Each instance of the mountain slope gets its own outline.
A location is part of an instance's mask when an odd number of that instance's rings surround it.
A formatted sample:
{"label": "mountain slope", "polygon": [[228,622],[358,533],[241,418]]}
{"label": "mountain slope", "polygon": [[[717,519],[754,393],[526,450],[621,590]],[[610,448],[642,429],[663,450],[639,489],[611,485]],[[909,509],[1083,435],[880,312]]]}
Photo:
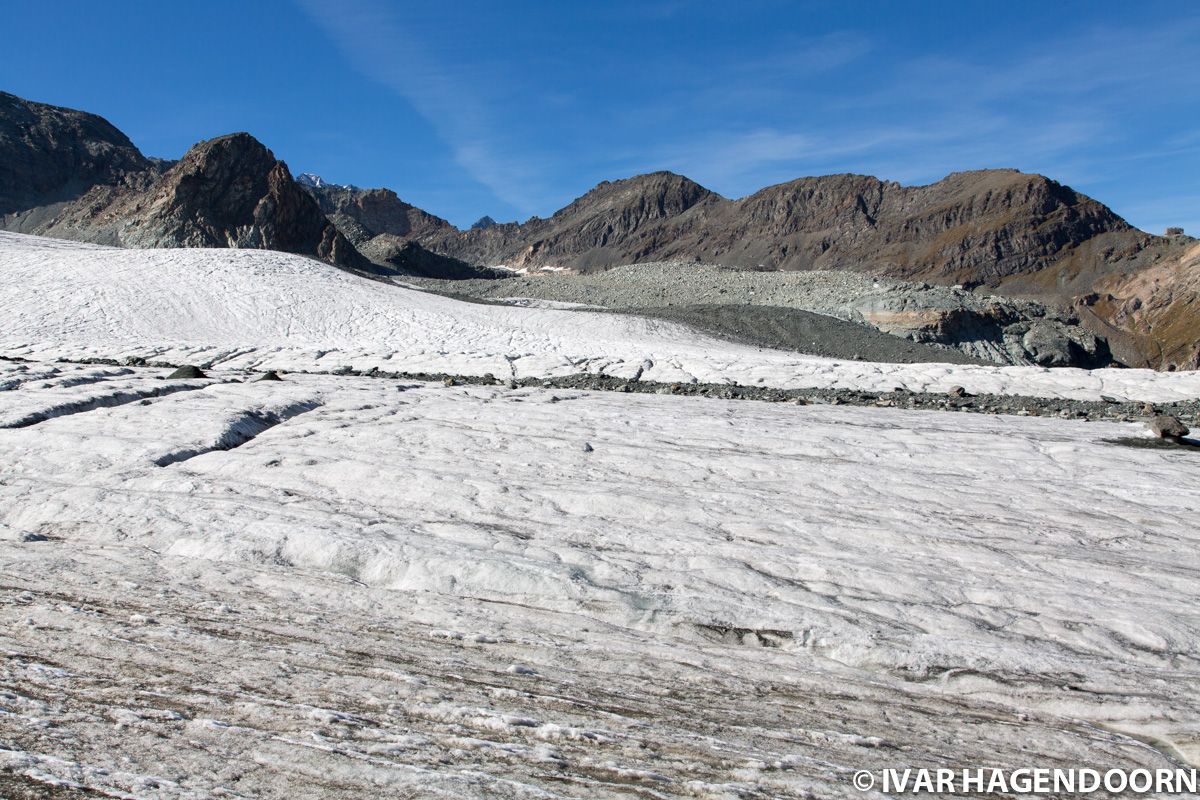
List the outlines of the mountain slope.
{"label": "mountain slope", "polygon": [[476,227],[464,232],[446,232],[428,242],[430,249],[476,263],[507,266],[517,268],[551,265],[588,269],[646,260],[670,244],[662,236],[667,222],[697,206],[720,202],[722,198],[685,177],[665,171],[613,182],[604,182],[548,219],[533,218],[525,223],[507,223]]}
{"label": "mountain slope", "polygon": [[[220,247],[273,249],[313,256],[340,267],[374,272],[408,274],[406,263],[421,263],[426,273],[435,265],[444,265],[443,273],[481,275],[455,260],[429,253],[418,246],[405,246],[392,262],[376,265],[362,255],[326,216],[311,193],[293,179],[286,165],[249,134],[239,132],[196,144],[176,163],[146,159],[125,135],[103,119],[87,113],[45,105],[0,93],[0,229],[128,247]],[[353,187],[333,187],[309,176],[315,187],[351,194]],[[402,232],[411,235],[413,226],[403,226]]]}
{"label": "mountain slope", "polygon": [[73,199],[97,184],[118,184],[127,174],[141,172],[153,168],[153,162],[142,155],[124,134],[104,119],[92,114],[30,101],[0,91],[0,216]]}
{"label": "mountain slope", "polygon": [[374,269],[327,219],[312,198],[294,182],[285,164],[247,133],[232,134],[196,144],[174,165],[145,158],[121,132],[98,116],[0,95],[0,228],[127,247],[229,247],[274,249],[314,256],[343,268]]}

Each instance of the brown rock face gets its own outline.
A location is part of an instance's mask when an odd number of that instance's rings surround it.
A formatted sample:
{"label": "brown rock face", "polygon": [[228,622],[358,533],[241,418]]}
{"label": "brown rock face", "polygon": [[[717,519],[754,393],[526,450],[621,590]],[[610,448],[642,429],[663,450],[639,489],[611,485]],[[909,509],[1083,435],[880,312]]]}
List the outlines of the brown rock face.
{"label": "brown rock face", "polygon": [[727,200],[681,176],[661,172],[599,186],[549,218],[446,235],[430,243],[433,249],[470,260],[514,266],[550,265],[581,269],[654,260],[692,258],[740,266],[795,270],[819,269],[866,270],[906,278],[999,285],[1008,277],[1042,270],[1101,234],[1119,233],[1144,238],[1105,206],[1046,178],[1005,169],[954,174],[929,186],[905,187],[868,176],[840,175],[801,179],[767,188],[740,200]]}
{"label": "brown rock face", "polygon": [[120,184],[126,174],[152,169],[152,162],[143,156],[125,135],[101,117],[83,112],[28,101],[0,91],[0,216],[36,207],[74,199],[97,184]]}
{"label": "brown rock face", "polygon": [[1126,336],[1128,344],[1145,356],[1146,365],[1159,369],[1200,369],[1200,243],[1193,239],[1174,241],[1157,249],[1157,262],[1138,270],[1111,276],[1099,282],[1096,292],[1080,300],[1078,307]]}

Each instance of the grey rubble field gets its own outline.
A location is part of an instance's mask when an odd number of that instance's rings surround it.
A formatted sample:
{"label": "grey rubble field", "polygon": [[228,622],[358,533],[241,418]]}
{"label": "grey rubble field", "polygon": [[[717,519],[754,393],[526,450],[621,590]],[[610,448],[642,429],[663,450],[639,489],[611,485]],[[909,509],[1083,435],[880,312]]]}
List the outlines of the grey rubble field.
{"label": "grey rubble field", "polygon": [[927,344],[883,332],[871,326],[800,308],[759,305],[717,305],[713,304],[622,309],[621,312],[662,319],[687,325],[719,338],[782,350],[795,351],[817,356],[853,360],[874,360],[892,363],[924,363],[985,364],[989,361],[943,345]]}
{"label": "grey rubble field", "polygon": [[[529,298],[633,312],[688,323],[704,331],[761,345],[827,356],[878,361],[1025,364],[1049,366],[1102,366],[1108,359],[1107,347],[1068,314],[1035,302],[977,294],[961,289],[839,271],[780,272],[737,269],[713,264],[673,261],[622,266],[590,274],[540,273],[501,280],[453,281],[405,278],[406,283],[462,298],[502,302],[516,298]],[[785,310],[800,310],[854,324],[850,326],[800,316]],[[878,331],[924,346],[899,345],[891,339],[872,335]]]}

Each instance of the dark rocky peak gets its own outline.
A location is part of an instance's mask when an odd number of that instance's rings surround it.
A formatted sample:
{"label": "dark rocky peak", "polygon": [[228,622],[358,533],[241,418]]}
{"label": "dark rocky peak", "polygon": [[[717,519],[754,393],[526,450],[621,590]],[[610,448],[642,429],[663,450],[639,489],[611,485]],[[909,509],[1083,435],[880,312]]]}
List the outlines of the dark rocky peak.
{"label": "dark rocky peak", "polygon": [[494,226],[498,224],[492,217],[485,215],[470,226],[469,230],[483,230]]}
{"label": "dark rocky peak", "polygon": [[26,100],[0,91],[0,215],[23,211],[40,206],[75,199],[97,184],[121,184],[127,175],[152,169],[153,165],[121,131],[97,115]]}
{"label": "dark rocky peak", "polygon": [[273,190],[285,189],[291,179],[286,167],[274,157],[273,153],[248,133],[233,133],[195,144],[164,176],[164,180],[153,190],[154,202],[166,202],[166,208],[191,207],[203,214],[211,213],[217,219],[239,220],[252,216],[261,198]]}
{"label": "dark rocky peak", "polygon": [[[905,186],[866,175],[844,174],[802,178],[763,189],[736,201],[727,200],[684,177],[666,171],[601,184],[545,220],[474,230],[433,243],[436,250],[479,263],[525,266],[548,264],[586,270],[619,264],[675,258],[697,258],[738,266],[766,266],[781,269],[866,269],[917,280],[998,286],[1014,276],[1035,274],[1079,257],[1102,272],[1106,260],[1134,255],[1146,239],[1105,206],[1050,179],[1013,170],[982,170],[952,174],[926,186]],[[1053,289],[1061,284],[1057,273],[1046,272],[1043,282]]]}
{"label": "dark rocky peak", "polygon": [[285,163],[276,159],[271,151],[247,133],[235,133],[196,144],[145,193],[123,199],[122,204],[129,221],[120,235],[123,245],[142,247],[200,246],[274,249],[314,256],[343,267],[366,268],[367,262],[323,215],[315,200],[293,180]]}

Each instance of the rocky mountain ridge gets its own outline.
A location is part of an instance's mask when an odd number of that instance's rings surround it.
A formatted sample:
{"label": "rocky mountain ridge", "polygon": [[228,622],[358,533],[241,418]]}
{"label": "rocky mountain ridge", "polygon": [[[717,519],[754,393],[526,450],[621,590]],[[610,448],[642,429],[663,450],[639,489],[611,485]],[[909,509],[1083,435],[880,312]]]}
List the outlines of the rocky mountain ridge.
{"label": "rocky mountain ridge", "polygon": [[1061,308],[1111,344],[1121,363],[1167,369],[1200,367],[1200,302],[1194,302],[1196,266],[1185,257],[1187,237],[1159,237],[1137,230],[1106,206],[1051,179],[1014,170],[959,172],[926,186],[907,186],[867,176],[841,175],[803,178],[763,189],[742,199],[729,200],[682,176],[664,171],[599,185],[550,217],[459,232],[441,232],[422,240],[430,249],[466,260],[534,272],[551,267],[584,273],[626,264],[678,260],[721,264],[751,269],[852,271],[948,286],[963,285]]}
{"label": "rocky mountain ridge", "polygon": [[356,246],[381,233],[418,241],[456,230],[448,222],[403,201],[390,189],[362,189],[355,187],[324,184],[320,186],[309,185],[303,187],[316,201],[321,209]]}
{"label": "rocky mountain ridge", "polygon": [[397,270],[406,275],[452,279],[501,277],[503,273],[477,266],[447,254],[429,252],[422,243],[457,230],[448,222],[403,201],[391,189],[362,189],[354,186],[331,184],[314,177],[300,186],[312,196],[321,210],[343,236],[372,263],[381,268]]}
{"label": "rocky mountain ridge", "polygon": [[[286,164],[248,133],[233,133],[196,144],[177,162],[148,159],[110,123],[94,115],[26,101],[11,95],[0,95],[0,169],[4,177],[0,229],[127,247],[218,247],[272,249],[312,256],[339,267],[369,273],[453,276],[483,274],[449,256],[432,254],[405,238],[390,248],[373,248],[383,257],[372,260],[354,246],[363,237],[343,235],[335,208],[328,217],[313,192],[324,191],[351,197],[355,187],[329,185],[315,175],[294,181]],[[393,204],[369,219],[385,230],[412,234],[412,227],[377,221],[406,206],[418,218],[425,213],[403,204],[387,189],[365,194]]]}
{"label": "rocky mountain ridge", "polygon": [[657,260],[692,259],[745,267],[766,267],[783,270],[846,269],[943,282],[999,285],[1009,278],[1052,267],[1076,248],[1104,235],[1114,235],[1122,255],[1133,255],[1152,238],[1134,229],[1107,207],[1043,176],[1008,169],[955,173],[931,185],[907,187],[869,176],[847,174],[805,178],[765,188],[737,201],[727,199],[682,176],[664,171],[601,184],[550,217],[445,235],[433,244],[434,249],[469,260],[523,267],[551,265],[585,271],[601,266]]}
{"label": "rocky mountain ridge", "polygon": [[1184,257],[1183,237],[1159,238],[1135,229],[1106,206],[1044,176],[1003,169],[959,172],[926,186],[905,186],[869,176],[847,174],[804,178],[765,188],[741,199],[728,199],[679,174],[658,172],[600,184],[551,216],[518,223],[496,223],[488,217],[465,231],[402,200],[394,191],[332,184],[309,172],[293,181],[287,166],[246,133],[200,143],[177,163],[145,158],[118,129],[97,116],[0,95],[0,228],[138,247],[185,246],[258,247],[304,253],[343,267],[385,273],[457,278],[501,276],[476,264],[534,271],[551,268],[585,273],[627,264],[661,261],[706,262],[750,269],[852,271],[944,285],[964,285],[1071,309],[1096,333],[1111,340],[1120,360],[1135,367],[1184,368],[1200,364],[1200,325],[1191,284],[1196,267]]}

